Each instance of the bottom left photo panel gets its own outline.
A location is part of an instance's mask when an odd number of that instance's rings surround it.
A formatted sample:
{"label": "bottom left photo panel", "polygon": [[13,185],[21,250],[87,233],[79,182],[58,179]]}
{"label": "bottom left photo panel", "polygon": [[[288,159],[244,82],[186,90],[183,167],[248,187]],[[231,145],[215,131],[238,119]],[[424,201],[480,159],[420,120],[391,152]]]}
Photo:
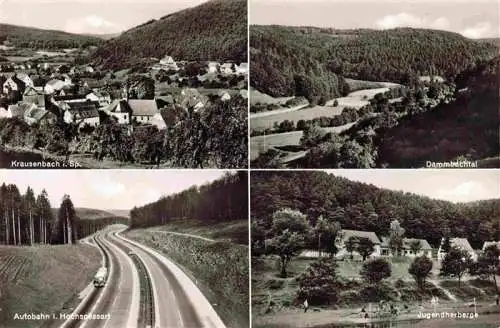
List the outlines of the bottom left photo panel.
{"label": "bottom left photo panel", "polygon": [[91,170],[82,171],[66,170],[42,171],[0,170],[0,327],[237,327],[249,327],[249,285],[248,172],[225,170]]}

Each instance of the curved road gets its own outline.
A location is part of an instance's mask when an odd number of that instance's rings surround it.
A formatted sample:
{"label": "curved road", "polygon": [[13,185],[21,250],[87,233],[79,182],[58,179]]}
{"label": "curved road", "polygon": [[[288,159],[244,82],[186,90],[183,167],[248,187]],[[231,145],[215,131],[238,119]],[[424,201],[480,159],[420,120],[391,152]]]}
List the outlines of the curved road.
{"label": "curved road", "polygon": [[75,311],[81,314],[105,315],[109,313],[109,318],[98,320],[69,320],[63,323],[61,328],[77,327],[82,328],[134,328],[138,327],[141,293],[139,273],[131,257],[135,256],[142,262],[151,284],[154,308],[154,328],[187,327],[224,327],[224,325],[211,306],[198,289],[193,292],[193,282],[187,282],[180,272],[180,269],[167,265],[168,260],[164,258],[159,254],[140,244],[116,234],[125,228],[115,226],[96,234],[95,242],[101,249],[105,259],[104,263],[108,266],[108,277],[105,287],[98,289],[94,289]]}

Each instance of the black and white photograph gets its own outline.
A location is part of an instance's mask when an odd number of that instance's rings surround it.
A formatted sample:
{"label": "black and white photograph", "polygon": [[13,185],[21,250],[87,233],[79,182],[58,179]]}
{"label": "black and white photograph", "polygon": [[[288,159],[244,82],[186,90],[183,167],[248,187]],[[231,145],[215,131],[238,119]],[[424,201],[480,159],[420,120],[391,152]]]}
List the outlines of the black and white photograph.
{"label": "black and white photograph", "polygon": [[500,168],[499,149],[499,56],[500,42],[499,3],[495,0],[273,0],[249,0],[250,26],[250,149],[251,167],[258,168]]}
{"label": "black and white photograph", "polygon": [[1,0],[0,9],[0,167],[11,169],[27,168],[36,169],[54,168],[59,169],[168,168],[208,168],[235,169],[248,167],[248,17],[247,0]]}
{"label": "black and white photograph", "polygon": [[160,170],[45,170],[2,170],[0,174],[0,328],[75,327],[140,328],[222,327],[249,328],[248,176],[246,171],[198,170],[182,171]]}
{"label": "black and white photograph", "polygon": [[497,328],[500,310],[500,190],[498,170],[455,169],[451,170],[338,170],[307,171],[251,171],[251,261],[252,327],[348,327]]}

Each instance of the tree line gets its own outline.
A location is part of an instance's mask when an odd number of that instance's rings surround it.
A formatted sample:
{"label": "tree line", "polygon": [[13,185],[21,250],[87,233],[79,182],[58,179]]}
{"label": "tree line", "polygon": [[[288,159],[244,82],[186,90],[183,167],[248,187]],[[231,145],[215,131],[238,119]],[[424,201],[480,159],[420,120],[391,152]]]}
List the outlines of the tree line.
{"label": "tree line", "polygon": [[69,195],[64,195],[59,208],[55,211],[51,206],[47,193],[45,189],[37,196],[29,185],[23,195],[16,185],[3,183],[0,187],[0,242],[5,245],[22,245],[49,244],[74,244],[77,240],[93,233],[101,229],[106,225],[118,223],[127,224],[127,219],[115,217],[96,220],[81,219],[76,215],[76,211]]}
{"label": "tree line", "polygon": [[480,248],[485,240],[500,240],[500,203],[499,199],[456,204],[423,196],[379,188],[372,185],[352,181],[322,172],[307,171],[303,172],[266,172],[252,172],[251,200],[252,220],[256,220],[267,230],[271,229],[273,213],[282,208],[289,208],[301,211],[313,227],[320,216],[331,222],[338,222],[343,229],[372,231],[381,236],[389,234],[390,221],[397,218],[405,230],[406,237],[425,239],[434,247],[438,247],[443,236],[467,238],[474,248]]}
{"label": "tree line", "polygon": [[134,207],[131,211],[131,228],[154,226],[166,224],[170,221],[178,219],[198,220],[205,223],[211,223],[224,222],[241,219],[248,216],[248,181],[247,172],[243,171],[239,171],[236,173],[228,173],[223,177],[212,182],[201,186],[193,186],[179,193],[163,197],[157,201],[140,207]]}
{"label": "tree line", "polygon": [[[463,71],[480,62],[494,57],[497,51],[494,44],[486,42],[476,42],[451,32],[406,28],[379,31],[373,30],[339,30],[308,27],[268,26],[251,26],[250,44],[252,57],[251,74],[251,85],[258,90],[274,96],[291,96],[299,90],[309,89],[320,98],[324,96],[332,98],[331,93],[344,94],[349,91],[347,84],[342,81],[344,77],[373,81],[390,81],[409,86],[416,82],[421,75],[440,75],[452,81]],[[301,75],[308,76],[305,80]],[[328,83],[329,87],[321,86]],[[299,84],[295,76],[299,77]]]}

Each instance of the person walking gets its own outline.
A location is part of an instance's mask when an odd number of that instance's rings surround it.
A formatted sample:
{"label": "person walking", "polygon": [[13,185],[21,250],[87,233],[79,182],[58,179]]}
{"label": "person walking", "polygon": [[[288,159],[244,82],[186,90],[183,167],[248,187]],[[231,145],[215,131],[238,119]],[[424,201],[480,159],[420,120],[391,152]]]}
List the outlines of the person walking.
{"label": "person walking", "polygon": [[495,299],[497,307],[499,304],[500,306],[500,294],[497,294]]}
{"label": "person walking", "polygon": [[303,304],[304,306],[304,313],[306,313],[308,309],[309,305],[307,299],[305,299]]}

